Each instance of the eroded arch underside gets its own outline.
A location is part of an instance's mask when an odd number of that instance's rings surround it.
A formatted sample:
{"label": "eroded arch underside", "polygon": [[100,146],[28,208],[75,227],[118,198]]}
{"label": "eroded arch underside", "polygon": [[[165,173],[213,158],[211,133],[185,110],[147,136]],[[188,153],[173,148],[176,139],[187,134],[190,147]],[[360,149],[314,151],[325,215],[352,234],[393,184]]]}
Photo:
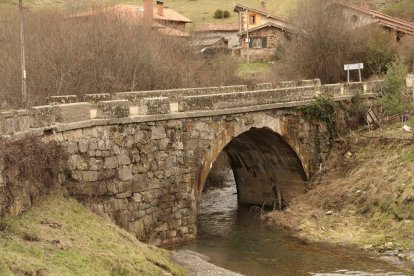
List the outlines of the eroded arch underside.
{"label": "eroded arch underside", "polygon": [[[270,130],[263,128],[252,128],[252,129],[239,135],[231,140],[231,141],[224,149],[228,156],[235,178],[238,191],[239,204],[275,205],[273,204],[287,206],[294,197],[306,191],[306,175],[300,160],[294,151],[283,139],[280,135]],[[280,200],[281,195],[282,203]]]}

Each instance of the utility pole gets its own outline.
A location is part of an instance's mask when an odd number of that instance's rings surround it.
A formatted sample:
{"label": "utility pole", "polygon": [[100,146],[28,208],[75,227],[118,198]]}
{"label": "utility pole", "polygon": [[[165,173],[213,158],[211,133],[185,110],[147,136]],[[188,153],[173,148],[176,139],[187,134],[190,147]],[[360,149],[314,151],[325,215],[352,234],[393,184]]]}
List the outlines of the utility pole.
{"label": "utility pole", "polygon": [[22,102],[25,108],[26,106],[27,108],[27,96],[26,75],[26,71],[25,52],[24,31],[24,26],[23,5],[23,0],[19,0],[19,11],[20,31],[20,36],[21,56],[21,72],[22,98]]}

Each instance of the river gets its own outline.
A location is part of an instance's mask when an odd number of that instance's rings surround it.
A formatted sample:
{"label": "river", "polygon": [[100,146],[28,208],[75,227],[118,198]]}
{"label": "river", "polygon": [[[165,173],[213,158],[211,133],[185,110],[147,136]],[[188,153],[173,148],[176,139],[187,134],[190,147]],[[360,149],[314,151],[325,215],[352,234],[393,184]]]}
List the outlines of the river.
{"label": "river", "polygon": [[410,273],[383,261],[379,260],[377,256],[355,250],[318,244],[310,244],[290,236],[282,231],[271,230],[259,220],[260,210],[257,208],[253,208],[238,206],[235,184],[230,179],[224,188],[211,188],[203,192],[199,208],[198,223],[198,240],[177,247],[177,249],[190,250],[207,256],[210,262],[221,267],[246,275],[281,275],[286,276],[315,275],[414,275]]}

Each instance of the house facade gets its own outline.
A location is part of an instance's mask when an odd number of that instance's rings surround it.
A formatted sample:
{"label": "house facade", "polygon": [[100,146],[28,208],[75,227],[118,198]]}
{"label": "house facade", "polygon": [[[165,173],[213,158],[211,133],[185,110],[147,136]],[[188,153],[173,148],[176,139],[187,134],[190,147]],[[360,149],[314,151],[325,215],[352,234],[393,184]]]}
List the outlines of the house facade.
{"label": "house facade", "polygon": [[218,38],[222,38],[227,41],[227,47],[230,49],[234,47],[239,45],[239,36],[238,38],[239,27],[238,23],[202,23],[204,24],[199,24],[194,27],[193,33],[197,40],[204,41],[212,40]]}
{"label": "house facade", "polygon": [[239,28],[238,32],[239,46],[234,49],[235,56],[239,56],[246,61],[269,61],[273,59],[279,45],[290,38],[293,28],[283,17],[271,14],[266,9],[265,2],[262,0],[260,9],[253,8],[239,4],[235,4],[234,11],[238,13]]}

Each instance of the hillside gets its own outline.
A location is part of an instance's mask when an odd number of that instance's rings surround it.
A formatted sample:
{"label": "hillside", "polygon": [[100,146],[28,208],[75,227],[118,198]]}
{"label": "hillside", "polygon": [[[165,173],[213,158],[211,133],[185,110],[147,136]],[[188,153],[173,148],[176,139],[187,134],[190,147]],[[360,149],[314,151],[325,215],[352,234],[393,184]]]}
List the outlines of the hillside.
{"label": "hillside", "polygon": [[[166,0],[165,5],[174,9],[180,13],[193,20],[195,24],[206,22],[224,23],[227,22],[237,22],[236,14],[233,11],[233,0]],[[26,6],[38,8],[39,7],[70,7],[88,4],[91,3],[110,4],[125,3],[137,4],[142,2],[142,0],[135,1],[127,0],[85,0],[81,1],[71,0],[67,1],[57,0],[24,0]],[[289,10],[295,6],[298,0],[268,0],[266,4],[269,11],[275,14],[286,16]],[[352,2],[356,4],[368,6],[372,8],[393,12],[395,13],[396,9],[388,9],[398,4],[399,1],[386,0],[354,0],[346,2]],[[217,20],[212,17],[216,9],[228,10],[232,16],[230,18]],[[258,8],[260,4],[260,0],[239,0],[235,2]],[[18,0],[0,0],[0,4],[14,5],[17,6]],[[411,1],[409,0],[404,0],[400,2]]]}
{"label": "hillside", "polygon": [[107,220],[92,213],[73,199],[68,199],[62,196],[48,197],[40,204],[23,215],[16,218],[0,221],[0,275],[185,275],[186,271],[169,261],[169,253],[163,250],[152,248],[140,242],[132,235],[116,226]]}

